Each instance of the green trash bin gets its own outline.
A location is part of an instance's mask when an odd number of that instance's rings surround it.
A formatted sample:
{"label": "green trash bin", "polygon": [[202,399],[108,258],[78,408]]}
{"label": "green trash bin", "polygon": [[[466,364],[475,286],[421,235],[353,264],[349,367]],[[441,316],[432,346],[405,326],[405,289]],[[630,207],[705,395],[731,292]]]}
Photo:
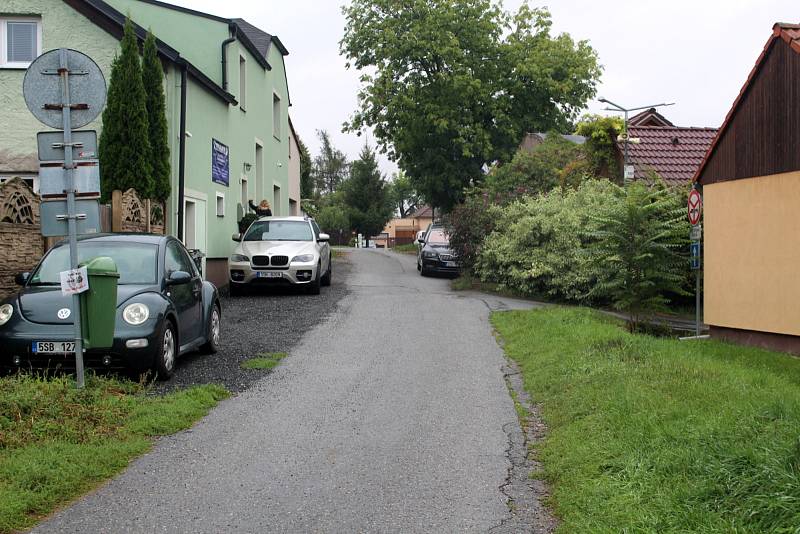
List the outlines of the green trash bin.
{"label": "green trash bin", "polygon": [[114,337],[117,301],[117,288],[119,276],[115,262],[109,257],[97,257],[81,263],[80,267],[86,267],[87,271],[89,286],[88,290],[80,294],[81,310],[81,326],[84,349],[112,347]]}

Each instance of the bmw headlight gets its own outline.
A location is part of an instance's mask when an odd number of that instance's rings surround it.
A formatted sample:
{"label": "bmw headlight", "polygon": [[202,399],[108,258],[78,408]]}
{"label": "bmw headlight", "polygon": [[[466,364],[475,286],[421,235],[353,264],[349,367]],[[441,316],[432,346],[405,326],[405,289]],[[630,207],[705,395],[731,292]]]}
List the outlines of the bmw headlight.
{"label": "bmw headlight", "polygon": [[438,253],[434,251],[423,251],[421,255],[425,258],[429,258],[431,259],[438,258]]}
{"label": "bmw headlight", "polygon": [[238,254],[234,254],[230,257],[231,262],[249,262],[249,258],[247,256]]}
{"label": "bmw headlight", "polygon": [[122,314],[123,318],[128,324],[136,326],[145,322],[149,317],[149,308],[144,304],[138,303],[134,303],[125,307]]}
{"label": "bmw headlight", "polygon": [[0,308],[0,326],[6,324],[11,318],[13,314],[13,306],[10,304],[3,304]]}
{"label": "bmw headlight", "polygon": [[304,255],[300,255],[293,257],[291,261],[294,262],[308,263],[314,261],[314,255],[312,254],[302,254]]}

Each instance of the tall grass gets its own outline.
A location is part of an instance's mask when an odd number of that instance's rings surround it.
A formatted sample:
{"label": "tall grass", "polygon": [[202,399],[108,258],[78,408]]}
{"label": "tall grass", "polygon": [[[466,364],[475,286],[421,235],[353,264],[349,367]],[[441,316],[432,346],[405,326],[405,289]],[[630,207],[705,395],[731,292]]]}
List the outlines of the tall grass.
{"label": "tall grass", "polygon": [[73,379],[67,377],[43,378],[20,375],[0,380],[0,532],[9,532],[28,527],[58,506],[84,493],[124,469],[132,458],[149,449],[152,436],[170,434],[186,428],[229,394],[224,388],[214,385],[195,387],[162,397],[146,396],[144,386],[130,382],[88,375],[85,389],[77,391]]}
{"label": "tall grass", "polygon": [[628,334],[613,320],[586,309],[553,309],[496,313],[492,319],[503,340],[507,354],[520,363],[526,388],[540,405],[550,434],[537,452],[553,489],[551,504],[562,519],[561,532],[800,532],[800,360],[787,355],[711,341],[687,342]]}

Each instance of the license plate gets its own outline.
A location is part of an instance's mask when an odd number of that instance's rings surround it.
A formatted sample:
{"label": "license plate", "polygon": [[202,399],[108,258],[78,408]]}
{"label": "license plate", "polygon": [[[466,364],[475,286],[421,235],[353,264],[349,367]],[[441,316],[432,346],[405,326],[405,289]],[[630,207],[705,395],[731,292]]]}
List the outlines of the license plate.
{"label": "license plate", "polygon": [[457,262],[453,261],[446,261],[444,263],[446,267],[456,267],[458,266]]}
{"label": "license plate", "polygon": [[72,354],[75,350],[75,343],[71,341],[57,341],[53,342],[32,342],[32,352],[39,354]]}
{"label": "license plate", "polygon": [[279,272],[266,271],[264,272],[258,272],[257,275],[258,278],[281,278],[283,273]]}

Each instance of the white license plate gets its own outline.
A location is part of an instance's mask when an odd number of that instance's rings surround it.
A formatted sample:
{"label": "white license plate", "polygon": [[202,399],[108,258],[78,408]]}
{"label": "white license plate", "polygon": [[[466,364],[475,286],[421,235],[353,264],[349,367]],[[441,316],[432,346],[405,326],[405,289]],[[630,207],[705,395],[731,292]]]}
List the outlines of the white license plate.
{"label": "white license plate", "polygon": [[458,267],[457,262],[453,261],[445,261],[444,263],[446,267]]}
{"label": "white license plate", "polygon": [[264,271],[257,273],[257,277],[260,278],[280,278],[282,277],[282,273],[280,272]]}
{"label": "white license plate", "polygon": [[57,341],[53,342],[32,342],[32,352],[40,354],[72,354],[75,350],[75,343],[71,341]]}

